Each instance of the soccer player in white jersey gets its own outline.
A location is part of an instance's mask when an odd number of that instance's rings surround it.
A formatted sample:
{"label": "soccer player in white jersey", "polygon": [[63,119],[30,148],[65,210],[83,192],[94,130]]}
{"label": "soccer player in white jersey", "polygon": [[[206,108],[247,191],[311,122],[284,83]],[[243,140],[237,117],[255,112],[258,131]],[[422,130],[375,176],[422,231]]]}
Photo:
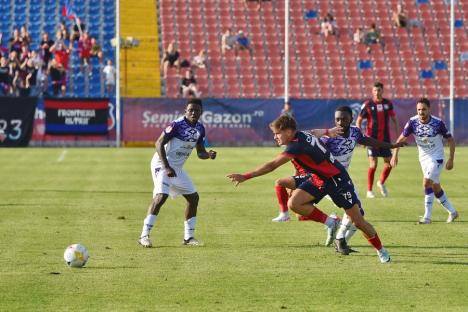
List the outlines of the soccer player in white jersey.
{"label": "soccer player in white jersey", "polygon": [[138,241],[143,247],[152,247],[152,243],[149,236],[161,208],[169,196],[174,197],[178,195],[184,196],[187,201],[187,206],[185,210],[184,235],[183,245],[200,245],[199,241],[194,238],[197,211],[199,196],[190,177],[182,167],[194,148],[196,148],[197,156],[201,159],[216,159],[216,152],[212,150],[206,151],[204,146],[205,128],[199,120],[202,113],[202,103],[200,99],[192,98],[188,100],[185,111],[185,115],[172,122],[162,133],[156,142],[156,152],[153,157],[151,163],[151,171],[154,184],[153,195],[153,199],[149,207],[147,216],[144,220],[144,224],[140,238]]}
{"label": "soccer player in white jersey", "polygon": [[[405,141],[410,134],[413,134],[419,151],[419,159],[423,173],[423,185],[425,193],[425,214],[419,220],[419,224],[430,224],[432,221],[432,211],[434,195],[437,199],[448,212],[448,216],[447,223],[451,223],[458,217],[458,213],[451,204],[440,184],[440,174],[443,169],[444,155],[444,151],[443,138],[447,140],[449,148],[449,157],[446,163],[445,168],[450,171],[453,167],[455,150],[455,141],[442,120],[430,115],[430,102],[427,98],[422,98],[417,101],[417,115],[410,118],[405,127],[397,142]],[[394,167],[398,164],[398,155],[399,151],[397,147],[394,151],[390,164]]]}

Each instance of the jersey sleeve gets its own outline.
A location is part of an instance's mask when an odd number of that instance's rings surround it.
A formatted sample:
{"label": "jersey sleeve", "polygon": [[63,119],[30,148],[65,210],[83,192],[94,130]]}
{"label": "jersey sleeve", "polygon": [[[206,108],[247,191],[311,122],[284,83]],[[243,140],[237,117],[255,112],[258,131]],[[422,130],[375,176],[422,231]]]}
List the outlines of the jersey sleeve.
{"label": "jersey sleeve", "polygon": [[205,142],[205,138],[206,134],[205,129],[203,125],[201,125],[200,128],[200,136],[197,141],[197,144],[203,144]]}
{"label": "jersey sleeve", "polygon": [[178,124],[176,122],[172,122],[170,125],[165,128],[163,132],[165,137],[168,137],[166,138],[170,139],[176,136]]}
{"label": "jersey sleeve", "polygon": [[442,120],[439,127],[439,132],[443,137],[447,139],[448,138],[452,137],[451,133],[448,130],[444,122]]}
{"label": "jersey sleeve", "polygon": [[363,140],[364,136],[361,129],[357,128],[355,128],[355,134],[356,142],[360,144],[361,144],[362,140]]}
{"label": "jersey sleeve", "polygon": [[365,101],[361,106],[361,110],[359,114],[359,116],[360,116],[365,119],[368,117],[368,110],[367,112],[368,101]]}
{"label": "jersey sleeve", "polygon": [[291,143],[287,145],[285,149],[281,154],[292,158],[297,155],[299,155],[302,151],[300,144],[296,143]]}
{"label": "jersey sleeve", "polygon": [[402,132],[402,134],[404,137],[408,137],[409,135],[413,133],[413,129],[412,125],[411,120],[407,122]]}

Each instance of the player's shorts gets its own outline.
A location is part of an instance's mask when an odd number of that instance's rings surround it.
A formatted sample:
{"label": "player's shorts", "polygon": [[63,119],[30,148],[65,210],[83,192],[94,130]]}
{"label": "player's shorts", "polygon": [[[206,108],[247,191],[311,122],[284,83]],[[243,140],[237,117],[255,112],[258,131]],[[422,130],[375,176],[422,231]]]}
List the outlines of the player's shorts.
{"label": "player's shorts", "polygon": [[335,205],[341,208],[348,209],[352,208],[356,203],[360,208],[360,203],[355,191],[354,186],[349,176],[346,172],[342,172],[341,174],[325,180],[322,180],[313,176],[308,179],[299,186],[298,188],[308,193],[314,197],[313,203],[319,203],[324,196],[329,195]]}
{"label": "player's shorts", "polygon": [[429,160],[424,160],[420,162],[423,175],[425,179],[429,179],[434,183],[439,184],[440,182],[440,176],[443,169],[443,163],[444,163],[443,159],[436,160],[434,159],[427,159]]}
{"label": "player's shorts", "polygon": [[310,175],[297,175],[292,177],[294,180],[296,188],[300,187],[299,186],[310,178]]}
{"label": "player's shorts", "polygon": [[368,147],[367,150],[368,156],[371,157],[381,157],[385,158],[392,157],[392,154],[391,149],[379,148],[372,148]]}
{"label": "player's shorts", "polygon": [[168,194],[173,198],[179,195],[186,195],[196,193],[196,189],[191,179],[184,169],[180,168],[173,168],[176,173],[176,177],[168,177],[165,168],[155,167],[152,164],[151,169],[154,186],[153,193],[153,198],[158,194]]}

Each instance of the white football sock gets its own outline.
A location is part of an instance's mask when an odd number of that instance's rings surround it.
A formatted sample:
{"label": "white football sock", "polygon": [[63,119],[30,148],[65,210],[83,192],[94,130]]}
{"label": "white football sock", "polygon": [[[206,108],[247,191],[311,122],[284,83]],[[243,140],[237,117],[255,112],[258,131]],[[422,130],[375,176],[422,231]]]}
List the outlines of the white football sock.
{"label": "white football sock", "polygon": [[328,216],[327,217],[326,222],[325,220],[325,225],[330,228],[332,228],[334,226],[337,219],[336,215],[337,214],[333,213]]}
{"label": "white football sock", "polygon": [[157,216],[155,215],[150,214],[144,219],[144,223],[141,235],[141,237],[148,236],[156,220]]}
{"label": "white football sock", "polygon": [[193,217],[185,221],[184,222],[184,239],[187,240],[190,238],[194,237],[195,228],[196,222],[196,216]]}
{"label": "white football sock", "polygon": [[353,235],[356,233],[357,229],[355,225],[353,224],[351,224],[346,232],[345,237],[346,242],[349,242]]}
{"label": "white football sock", "polygon": [[437,199],[449,213],[455,213],[456,211],[452,205],[447,198],[448,197],[444,194],[446,193],[441,193],[443,194],[439,197]]}
{"label": "white football sock", "polygon": [[432,216],[432,212],[434,196],[434,193],[432,193],[428,195],[426,193],[425,198],[425,202],[424,200],[425,207],[425,211],[424,218],[430,220]]}
{"label": "white football sock", "polygon": [[345,214],[341,222],[341,224],[338,230],[336,235],[336,239],[340,239],[345,238],[345,235],[349,228],[352,223],[348,215]]}

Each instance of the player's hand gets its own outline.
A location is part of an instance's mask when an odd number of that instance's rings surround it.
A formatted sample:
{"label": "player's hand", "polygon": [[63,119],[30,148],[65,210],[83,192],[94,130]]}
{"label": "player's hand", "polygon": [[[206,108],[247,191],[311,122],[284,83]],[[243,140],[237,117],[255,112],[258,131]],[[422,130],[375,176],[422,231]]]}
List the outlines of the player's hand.
{"label": "player's hand", "polygon": [[446,166],[446,170],[450,170],[453,169],[453,159],[448,159],[445,168]]}
{"label": "player's hand", "polygon": [[209,150],[208,153],[209,158],[214,160],[216,158],[217,154],[217,152],[213,150]]}
{"label": "player's hand", "polygon": [[398,158],[397,156],[393,156],[390,161],[390,163],[391,167],[395,168],[397,166],[398,162]]}
{"label": "player's hand", "polygon": [[402,142],[393,143],[392,145],[393,147],[391,148],[400,148],[408,145],[408,143],[406,142],[400,141]]}
{"label": "player's hand", "polygon": [[176,177],[177,175],[175,171],[172,167],[169,167],[165,168],[166,173],[168,177]]}
{"label": "player's hand", "polygon": [[231,180],[231,182],[235,183],[235,187],[236,186],[240,183],[241,183],[248,179],[243,175],[241,174],[230,174],[226,176]]}
{"label": "player's hand", "polygon": [[334,137],[345,134],[344,133],[344,128],[342,127],[336,127],[328,129],[328,136],[333,138]]}

